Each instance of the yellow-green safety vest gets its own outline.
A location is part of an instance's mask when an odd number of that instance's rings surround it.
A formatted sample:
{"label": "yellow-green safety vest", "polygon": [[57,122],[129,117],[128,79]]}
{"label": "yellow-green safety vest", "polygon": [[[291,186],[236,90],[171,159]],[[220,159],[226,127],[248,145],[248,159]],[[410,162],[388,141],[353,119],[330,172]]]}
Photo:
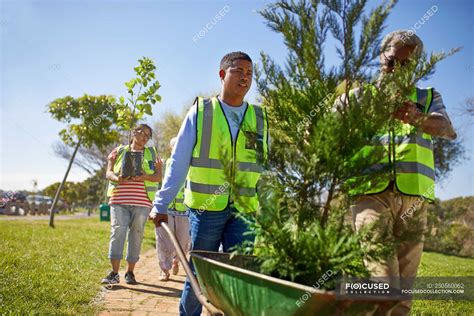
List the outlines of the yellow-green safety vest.
{"label": "yellow-green safety vest", "polygon": [[[394,180],[397,190],[404,194],[408,195],[421,196],[431,201],[435,200],[434,199],[435,172],[432,139],[430,135],[409,124],[399,123],[394,131],[385,131],[373,139],[372,143],[362,148],[361,153],[364,157],[368,157],[378,149],[383,145],[383,156],[379,163],[372,166],[369,171],[381,170],[388,167],[391,171],[390,176],[380,178],[375,181],[367,181],[359,184],[349,192],[351,195],[370,194],[376,194],[382,192],[388,188],[391,180]],[[408,99],[416,103],[423,105],[423,112],[428,113],[432,100],[432,88],[421,89],[416,87],[413,90]],[[388,148],[393,148],[392,153]]]}
{"label": "yellow-green safety vest", "polygon": [[[153,147],[145,147],[144,152],[142,163],[143,170],[146,174],[151,175],[155,173],[155,163],[157,155],[156,149]],[[120,145],[117,149],[117,157],[114,164],[113,171],[115,174],[119,174],[121,170],[123,157],[125,152],[129,149],[129,145]],[[159,182],[144,181],[145,189],[149,200],[153,201],[158,188]],[[108,197],[112,196],[113,190],[117,187],[118,183],[114,181],[109,181],[108,189],[107,194]]]}
{"label": "yellow-green safety vest", "polygon": [[[183,185],[180,190],[177,194],[175,198],[170,204],[168,208],[179,212],[185,212],[186,210],[184,203],[184,185]],[[165,175],[165,170],[168,169],[171,163],[171,157],[166,160],[165,168],[163,171],[163,175]]]}
{"label": "yellow-green safety vest", "polygon": [[[219,100],[215,97],[208,99],[198,97],[197,102],[197,136],[195,144],[185,187],[185,194],[184,204],[193,209],[212,211],[222,211],[227,207],[230,201],[234,201],[234,206],[239,212],[248,213],[255,212],[259,206],[258,196],[256,187],[268,154],[268,131],[266,113],[260,106],[248,104],[235,141],[233,141],[229,125]],[[238,186],[238,194],[241,199],[242,203],[235,199],[235,192],[231,192],[230,184],[227,180],[221,160],[232,158],[231,173],[231,178]]]}

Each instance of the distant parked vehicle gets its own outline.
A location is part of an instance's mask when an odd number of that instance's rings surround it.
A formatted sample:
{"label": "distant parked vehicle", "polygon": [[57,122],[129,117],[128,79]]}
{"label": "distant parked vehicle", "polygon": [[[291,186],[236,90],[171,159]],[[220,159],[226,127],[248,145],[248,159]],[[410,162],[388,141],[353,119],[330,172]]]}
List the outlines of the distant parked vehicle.
{"label": "distant parked vehicle", "polygon": [[[36,215],[49,214],[50,209],[54,199],[48,196],[38,195],[31,195],[27,196],[19,192],[11,193],[13,192],[6,192],[0,200],[0,214],[9,215],[28,215],[26,214]],[[56,213],[60,212],[59,211],[67,209],[68,205],[64,200],[60,199],[57,204],[54,211]]]}
{"label": "distant parked vehicle", "polygon": [[[49,197],[50,196],[36,195],[30,195],[26,198],[29,203],[31,212],[31,214],[37,215],[44,214],[49,214],[49,211],[53,202],[53,198]],[[60,200],[57,205],[54,211],[56,213],[57,213],[63,208],[64,204],[64,202]]]}
{"label": "distant parked vehicle", "polygon": [[26,199],[26,197],[23,193],[19,192],[14,192],[8,191],[10,192],[5,192],[0,200],[0,214],[9,215],[26,215],[29,210],[29,204]]}

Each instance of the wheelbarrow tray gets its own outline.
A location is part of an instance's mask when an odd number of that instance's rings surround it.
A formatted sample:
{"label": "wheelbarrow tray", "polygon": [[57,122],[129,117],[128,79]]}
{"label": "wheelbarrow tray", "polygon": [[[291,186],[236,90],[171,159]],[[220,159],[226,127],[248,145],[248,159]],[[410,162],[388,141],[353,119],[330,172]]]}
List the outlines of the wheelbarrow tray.
{"label": "wheelbarrow tray", "polygon": [[256,257],[250,256],[237,255],[232,257],[227,253],[200,251],[192,251],[191,256],[201,289],[209,302],[221,310],[227,315],[245,316],[264,315],[272,316],[307,315],[356,315],[373,307],[373,302],[359,301],[354,304],[348,301],[336,300],[335,291],[326,291],[269,276],[259,273]]}

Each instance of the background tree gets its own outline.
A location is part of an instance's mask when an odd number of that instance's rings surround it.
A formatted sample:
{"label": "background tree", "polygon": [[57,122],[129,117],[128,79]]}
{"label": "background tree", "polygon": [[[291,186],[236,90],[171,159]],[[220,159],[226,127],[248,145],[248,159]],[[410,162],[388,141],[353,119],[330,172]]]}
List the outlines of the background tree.
{"label": "background tree", "polygon": [[474,196],[468,197],[460,197],[444,201],[436,200],[434,204],[429,206],[428,213],[427,232],[425,246],[427,250],[440,252],[460,256],[474,257]]}
{"label": "background tree", "polygon": [[[87,188],[83,182],[65,182],[63,189],[60,194],[60,198],[66,202],[69,209],[74,205],[77,206],[84,205],[87,195]],[[42,190],[44,195],[49,196],[54,196],[58,189],[61,184],[60,182],[56,182],[46,187]]]}
{"label": "background tree", "polygon": [[[368,275],[362,259],[377,260],[388,254],[390,240],[367,246],[373,236],[371,229],[355,232],[347,221],[349,206],[348,191],[360,182],[368,179],[363,172],[380,159],[382,152],[367,157],[360,154],[362,147],[382,129],[394,129],[398,122],[385,114],[394,112],[404,101],[416,82],[434,73],[436,63],[450,54],[424,54],[418,63],[415,59],[395,73],[379,77],[376,69],[384,23],[396,1],[381,4],[365,15],[366,1],[283,1],[270,5],[260,12],[269,27],[282,36],[288,51],[285,66],[278,65],[265,53],[261,54],[261,66],[256,68],[257,88],[268,111],[272,140],[268,164],[269,171],[264,177],[259,189],[261,209],[256,215],[254,229],[263,247],[256,246],[256,253],[262,261],[262,271],[309,285],[314,284],[328,269],[340,275]],[[323,51],[329,33],[336,41],[336,48],[340,64],[331,67],[326,65]],[[386,170],[370,174],[371,178],[386,179]],[[326,282],[324,288],[334,287],[334,280]],[[352,96],[348,98],[350,89],[360,87]],[[378,79],[377,87],[372,83]]]}
{"label": "background tree", "polygon": [[105,177],[106,171],[106,166],[99,170],[92,176],[83,181],[84,186],[87,192],[86,196],[83,202],[85,207],[88,209],[88,214],[90,214],[93,208],[97,208],[101,204],[107,202],[107,198],[106,194],[107,192],[108,182]]}
{"label": "background tree", "polygon": [[159,154],[161,158],[170,157],[171,153],[169,146],[170,140],[178,134],[179,130],[184,119],[186,115],[188,109],[184,109],[180,114],[178,114],[171,112],[166,113],[155,123],[154,128],[153,138]]}
{"label": "background tree", "polygon": [[[91,177],[99,170],[105,167],[107,163],[107,158],[108,154],[112,151],[116,144],[111,144],[100,150],[97,146],[93,146],[90,148],[80,147],[77,153],[77,155],[73,163],[75,165],[86,171]],[[55,154],[59,157],[69,161],[71,158],[74,148],[70,147],[65,144],[60,142],[53,143],[53,150]]]}
{"label": "background tree", "polygon": [[74,150],[71,155],[67,169],[63,180],[59,186],[54,198],[50,213],[50,227],[54,227],[54,213],[52,210],[56,207],[60,194],[68,175],[77,152],[81,146],[88,148],[95,146],[98,148],[103,148],[111,144],[116,143],[119,138],[119,132],[114,124],[117,120],[117,104],[114,96],[90,96],[86,94],[82,97],[76,98],[69,96],[57,99],[48,104],[47,110],[55,120],[69,124],[66,128],[62,129],[59,134],[62,141],[67,145],[74,146]]}

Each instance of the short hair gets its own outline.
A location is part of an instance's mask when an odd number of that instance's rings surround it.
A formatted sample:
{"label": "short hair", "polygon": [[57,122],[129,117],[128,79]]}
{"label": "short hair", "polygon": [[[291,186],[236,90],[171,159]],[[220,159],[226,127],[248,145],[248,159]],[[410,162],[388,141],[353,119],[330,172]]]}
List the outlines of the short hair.
{"label": "short hair", "polygon": [[384,52],[388,47],[393,46],[400,47],[409,46],[414,47],[414,57],[419,58],[423,51],[423,43],[420,38],[416,35],[414,31],[408,30],[397,30],[386,35],[383,39],[381,45],[381,52]]}
{"label": "short hair", "polygon": [[134,131],[136,131],[143,128],[147,128],[148,129],[150,133],[150,138],[152,135],[153,131],[151,127],[148,125],[143,123],[138,125],[136,126],[138,127],[134,128]]}
{"label": "short hair", "polygon": [[235,52],[232,52],[225,55],[221,60],[220,65],[220,69],[226,70],[228,68],[232,65],[233,61],[238,60],[246,60],[252,63],[252,60],[249,55],[243,52],[239,51]]}

